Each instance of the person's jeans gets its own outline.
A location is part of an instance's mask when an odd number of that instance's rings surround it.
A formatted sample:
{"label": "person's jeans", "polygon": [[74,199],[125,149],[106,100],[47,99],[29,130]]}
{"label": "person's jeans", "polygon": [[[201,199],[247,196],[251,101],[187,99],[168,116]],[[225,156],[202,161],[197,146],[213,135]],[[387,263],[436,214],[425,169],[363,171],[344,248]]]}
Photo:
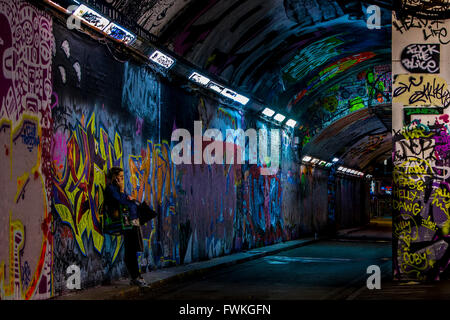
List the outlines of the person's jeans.
{"label": "person's jeans", "polygon": [[125,263],[131,278],[134,279],[138,278],[140,276],[139,267],[137,259],[137,253],[140,247],[139,243],[140,239],[138,233],[139,232],[137,228],[140,228],[135,226],[129,230],[125,230],[124,235],[125,259]]}

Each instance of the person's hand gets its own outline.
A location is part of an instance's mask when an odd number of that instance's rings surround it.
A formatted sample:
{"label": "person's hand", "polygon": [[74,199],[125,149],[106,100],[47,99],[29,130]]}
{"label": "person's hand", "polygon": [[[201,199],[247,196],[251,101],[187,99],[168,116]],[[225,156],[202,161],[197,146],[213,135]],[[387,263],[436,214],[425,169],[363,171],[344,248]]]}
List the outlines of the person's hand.
{"label": "person's hand", "polygon": [[117,184],[119,187],[121,193],[124,193],[124,183],[123,179],[117,179]]}
{"label": "person's hand", "polygon": [[128,197],[128,200],[133,201],[135,201],[135,197],[131,195],[126,196]]}

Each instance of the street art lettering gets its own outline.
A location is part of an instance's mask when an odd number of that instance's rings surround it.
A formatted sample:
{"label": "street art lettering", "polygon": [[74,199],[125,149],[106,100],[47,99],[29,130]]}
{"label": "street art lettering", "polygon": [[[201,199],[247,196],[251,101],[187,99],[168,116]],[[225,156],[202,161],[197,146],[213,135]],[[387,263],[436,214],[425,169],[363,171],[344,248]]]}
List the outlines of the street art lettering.
{"label": "street art lettering", "polygon": [[[336,37],[328,37],[324,39],[317,41],[310,45],[305,47],[288,62],[282,69],[284,79],[288,81],[298,81],[307,75],[317,65],[321,65],[328,62],[334,57],[340,54],[338,47],[344,43],[344,41]],[[311,61],[315,61],[315,63],[311,63]]]}
{"label": "street art lettering", "polygon": [[[141,202],[146,201],[155,211],[163,213],[157,221],[150,222],[145,228],[143,237],[145,242],[146,253],[141,259],[146,259],[148,266],[158,265],[158,254],[161,254],[162,261],[167,261],[175,259],[179,260],[179,255],[175,251],[178,244],[174,238],[172,229],[171,220],[176,214],[175,205],[177,196],[176,189],[176,175],[175,166],[171,159],[170,148],[168,142],[164,141],[160,144],[156,144],[148,139],[146,149],[142,149],[140,156],[129,155],[128,163],[130,172],[131,196]],[[156,244],[156,235],[158,228],[162,228],[162,231],[169,236],[165,240],[167,247],[163,252],[154,251]]]}
{"label": "street art lettering", "polygon": [[414,73],[430,73],[432,74],[439,73],[440,69],[440,44],[410,44],[403,49],[401,56],[401,63],[404,68],[409,72]]}
{"label": "street art lettering", "polygon": [[24,124],[23,130],[20,135],[23,144],[27,145],[27,149],[31,152],[33,148],[39,145],[39,138],[37,135],[36,125],[34,123],[26,121]]}
{"label": "street art lettering", "polygon": [[294,106],[299,103],[301,99],[314,89],[322,85],[326,82],[335,77],[342,72],[356,65],[372,58],[376,56],[376,54],[372,52],[363,52],[354,55],[343,58],[335,62],[328,65],[323,69],[313,78],[307,82],[307,88],[305,88],[301,91],[289,101],[288,106]]}
{"label": "street art lettering", "polygon": [[438,76],[430,75],[422,75],[418,76],[408,75],[397,75],[394,80],[394,91],[393,96],[394,102],[402,103],[404,105],[423,106],[427,105],[447,108],[450,104],[450,91],[446,80]]}
{"label": "street art lettering", "polygon": [[[394,143],[393,158],[394,162],[393,177],[394,188],[393,192],[394,228],[395,276],[399,278],[409,278],[421,280],[432,279],[438,279],[447,271],[448,261],[444,259],[448,245],[445,241],[449,232],[448,226],[450,219],[450,189],[447,180],[450,176],[450,169],[447,162],[449,149],[448,119],[445,114],[438,114],[443,109],[421,107],[417,108],[404,107],[403,114],[410,117],[404,124],[405,126],[398,130],[394,129]],[[421,117],[421,119],[412,119],[411,117]],[[423,120],[428,120],[426,124],[422,124]]]}
{"label": "street art lettering", "polygon": [[418,29],[422,31],[423,40],[427,40],[430,39],[439,41],[439,43],[445,45],[450,42],[450,36],[445,25],[444,21],[440,20],[430,20],[422,18],[411,16],[407,16],[399,20],[398,18],[393,19],[393,27],[401,34],[408,32],[415,32],[411,29]]}
{"label": "street art lettering", "polygon": [[[104,243],[104,237],[102,231],[102,217],[103,191],[105,187],[105,177],[107,170],[113,166],[123,167],[123,158],[122,139],[117,132],[113,141],[102,127],[98,128],[94,112],[84,126],[79,122],[72,131],[67,144],[66,159],[62,176],[54,176],[54,206],[58,215],[64,223],[70,226],[77,244],[83,255],[87,255],[86,246],[86,241],[92,241],[97,252],[101,253]],[[121,237],[119,237],[114,248],[113,261],[116,259],[122,243]]]}
{"label": "street art lettering", "polygon": [[160,97],[160,86],[155,75],[147,71],[146,69],[130,63],[126,63],[125,65],[122,95],[122,104],[131,112],[140,118],[150,123],[155,122],[158,116],[158,112]]}

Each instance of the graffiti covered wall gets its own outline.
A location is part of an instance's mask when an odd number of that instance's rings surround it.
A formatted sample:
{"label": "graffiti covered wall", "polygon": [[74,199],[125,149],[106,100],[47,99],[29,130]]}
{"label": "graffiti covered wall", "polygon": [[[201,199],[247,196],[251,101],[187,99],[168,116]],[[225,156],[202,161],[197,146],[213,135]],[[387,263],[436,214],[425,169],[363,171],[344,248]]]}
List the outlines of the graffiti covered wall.
{"label": "graffiti covered wall", "polygon": [[393,196],[394,222],[394,272],[397,278],[402,279],[438,280],[448,276],[450,259],[449,240],[450,227],[449,202],[449,119],[450,91],[448,84],[450,80],[449,58],[450,50],[449,42],[446,36],[450,26],[450,20],[422,19],[411,16],[393,16],[393,72],[394,76],[393,93],[393,134],[394,148],[393,152],[394,170],[393,174],[394,188]]}
{"label": "graffiti covered wall", "polygon": [[53,44],[51,17],[23,1],[0,1],[0,89],[0,137],[2,149],[0,156],[2,199],[0,205],[0,299],[44,299],[52,296],[52,251],[53,243],[51,234],[50,201],[52,180],[51,175],[51,157],[50,153],[52,133],[51,111],[52,77],[52,62],[51,55]]}

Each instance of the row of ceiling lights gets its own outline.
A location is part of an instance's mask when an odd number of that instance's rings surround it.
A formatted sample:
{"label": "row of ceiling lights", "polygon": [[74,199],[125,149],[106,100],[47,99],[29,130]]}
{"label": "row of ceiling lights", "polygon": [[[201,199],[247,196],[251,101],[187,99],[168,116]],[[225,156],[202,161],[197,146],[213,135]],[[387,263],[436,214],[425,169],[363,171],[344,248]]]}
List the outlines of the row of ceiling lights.
{"label": "row of ceiling lights", "polygon": [[[127,45],[131,45],[136,40],[136,36],[122,27],[110,21],[94,10],[82,4],[71,13],[75,17],[80,19],[93,28],[106,34],[106,35]],[[226,97],[245,105],[248,103],[249,99],[218,83],[212,81],[208,78],[196,72],[192,72],[188,78],[192,81],[216,92]],[[158,50],[154,50],[148,58],[153,62],[166,69],[170,68],[175,64],[175,59],[165,54]],[[59,7],[61,7],[53,1],[47,0],[49,2]],[[67,9],[61,8],[67,12],[65,13],[70,13]]]}
{"label": "row of ceiling lights", "polygon": [[[273,110],[269,108],[265,108],[262,112],[263,115],[269,118],[272,118],[279,123],[282,123],[285,119],[286,117],[280,113],[274,114],[277,113]],[[295,127],[297,122],[295,120],[291,119],[288,119],[285,124],[290,127],[293,128]]]}
{"label": "row of ceiling lights", "polygon": [[[332,166],[334,162],[335,163],[336,163],[340,160],[337,158],[333,158],[332,162],[329,162],[322,160],[306,155],[302,158],[302,162],[306,164],[318,165],[319,166],[328,168]],[[366,174],[362,172],[352,169],[341,166],[340,165],[337,169],[338,172],[344,174],[362,177]]]}
{"label": "row of ceiling lights", "polygon": [[[72,13],[68,10],[62,7],[54,1],[46,0],[49,3],[68,14],[72,14],[75,17],[81,20],[98,31],[105,33],[108,36],[127,45],[131,45],[137,38],[135,35],[119,25],[112,22],[94,10],[77,1],[73,1],[79,5]],[[243,105],[248,104],[249,98],[237,93],[230,89],[222,85],[211,80],[207,77],[197,72],[193,72],[189,75],[188,79],[202,86],[226,97]],[[170,68],[175,64],[175,59],[156,49],[148,58],[151,61],[166,69]],[[262,112],[263,116],[274,120],[279,124],[283,123],[286,117],[279,113],[275,114],[275,111],[269,108],[265,108]],[[288,119],[285,124],[289,127],[294,128],[298,122],[292,119]]]}

